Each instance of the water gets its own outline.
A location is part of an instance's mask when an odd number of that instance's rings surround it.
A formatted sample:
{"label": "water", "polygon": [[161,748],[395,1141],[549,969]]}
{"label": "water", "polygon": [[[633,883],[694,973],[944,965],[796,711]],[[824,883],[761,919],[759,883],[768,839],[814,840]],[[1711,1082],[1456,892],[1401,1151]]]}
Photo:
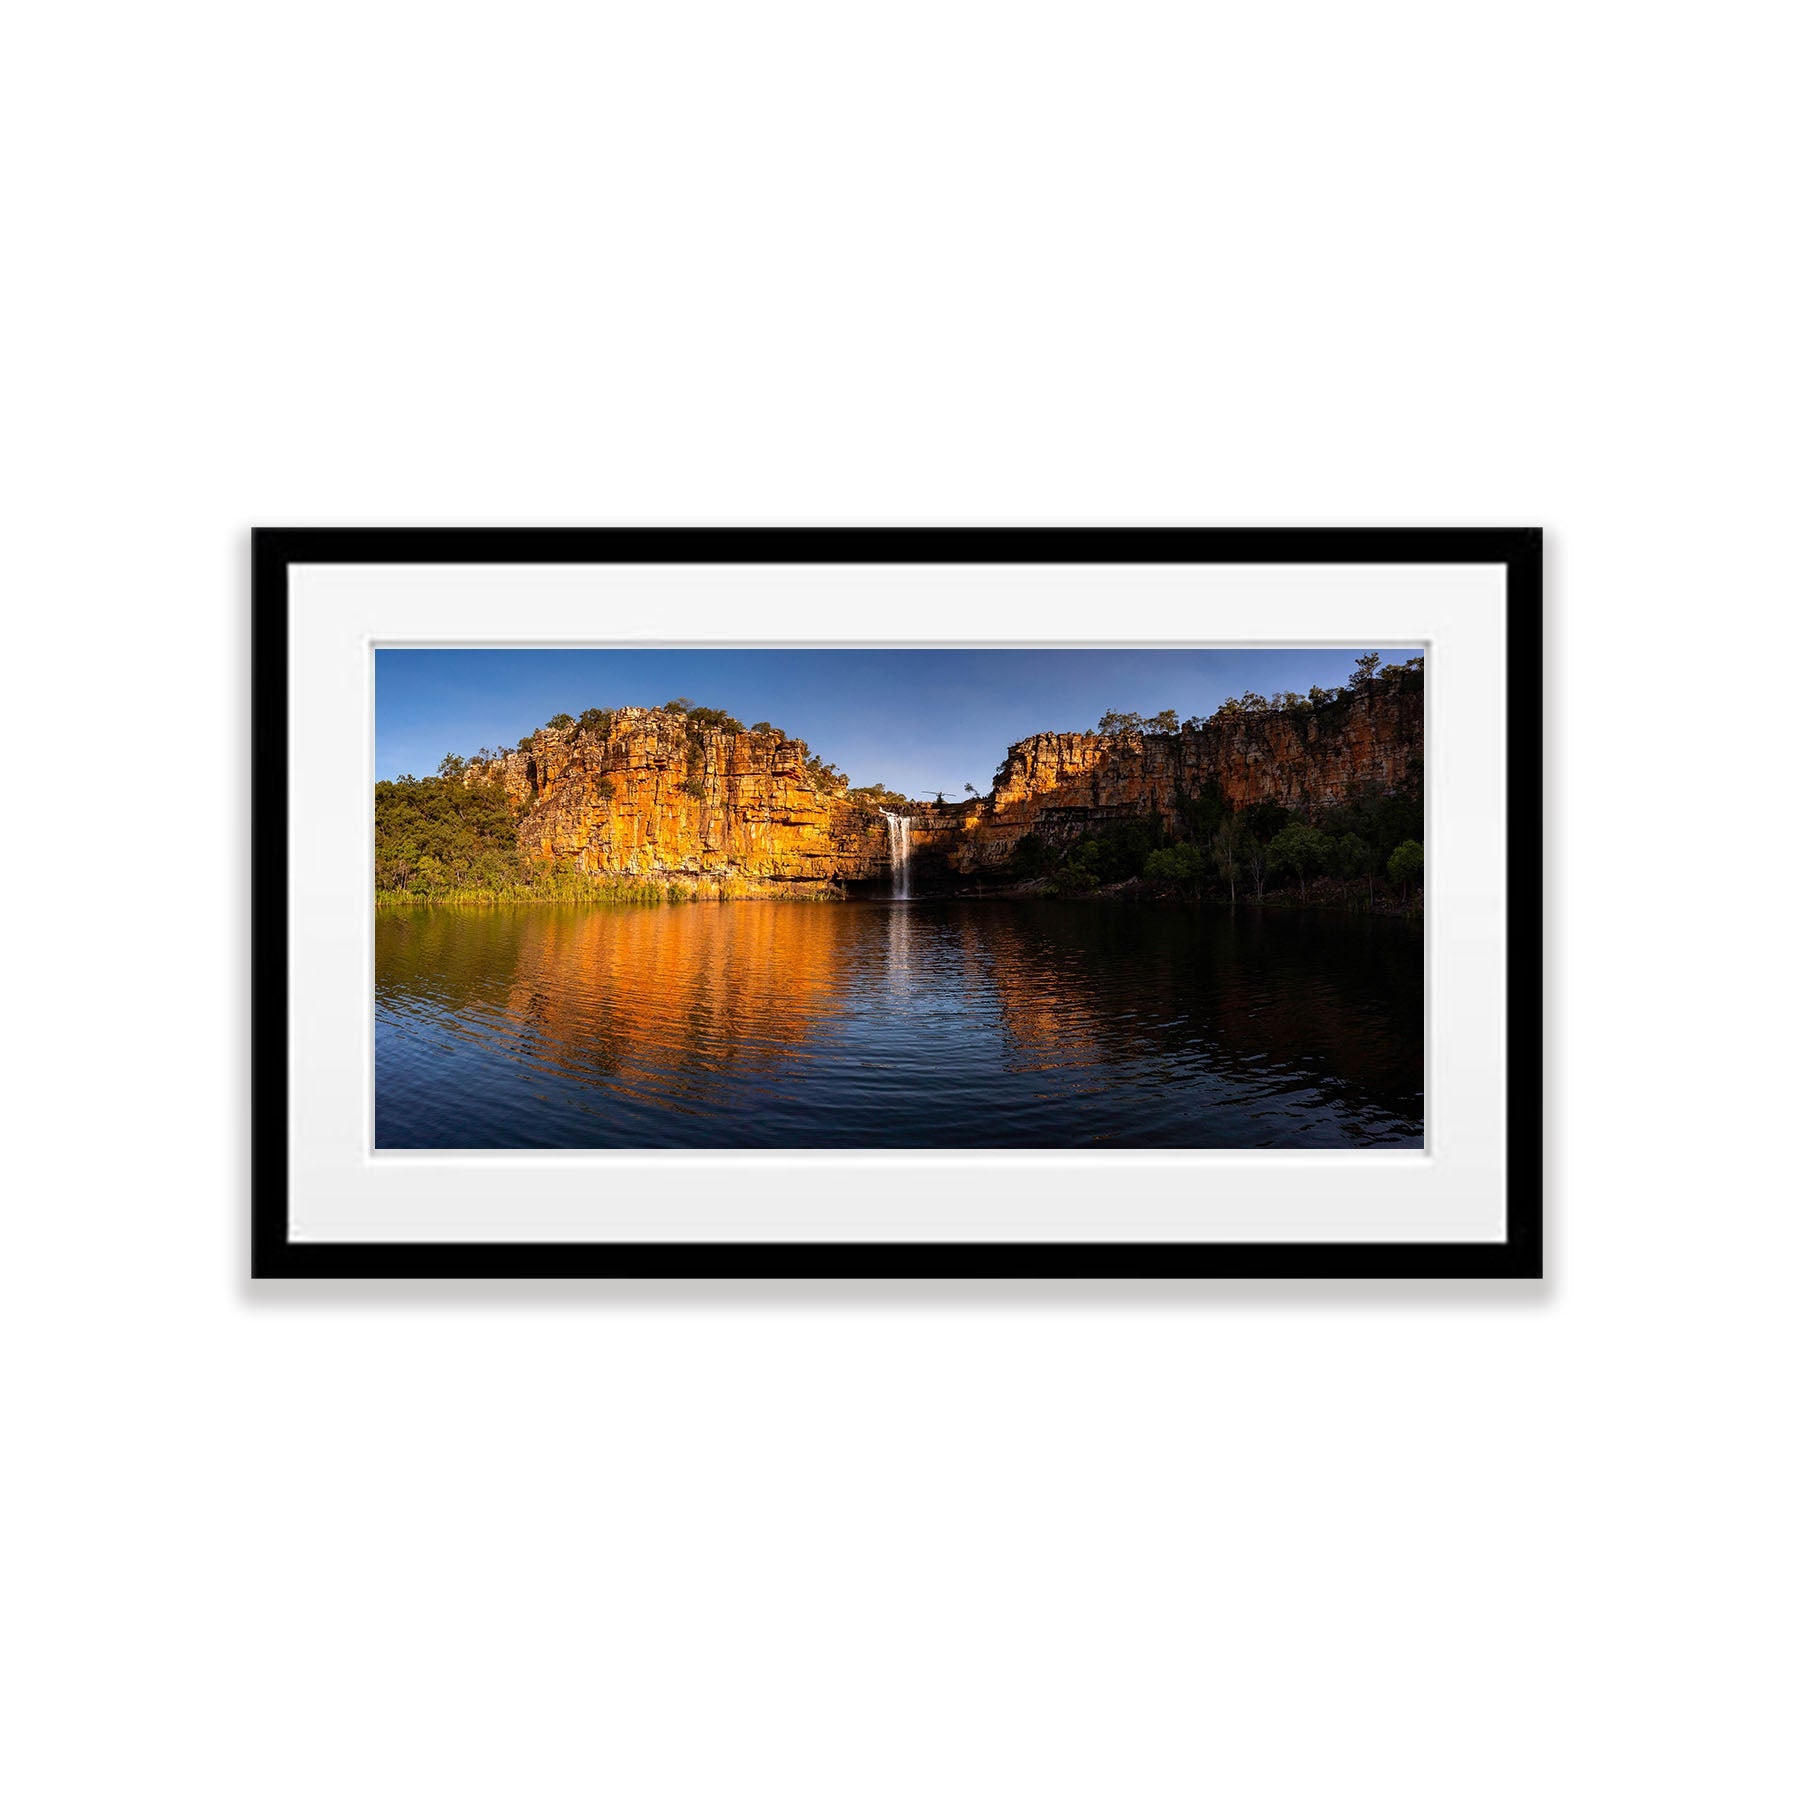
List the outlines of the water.
{"label": "water", "polygon": [[887,823],[892,874],[891,887],[894,898],[905,899],[910,897],[909,873],[910,857],[910,816],[884,811],[882,815]]}
{"label": "water", "polygon": [[387,911],[376,916],[376,1139],[379,1147],[1198,1147],[1420,1145],[1423,1113],[1423,964],[1419,930],[1396,920],[1249,908],[930,899],[921,901],[745,902],[640,908],[538,906]]}

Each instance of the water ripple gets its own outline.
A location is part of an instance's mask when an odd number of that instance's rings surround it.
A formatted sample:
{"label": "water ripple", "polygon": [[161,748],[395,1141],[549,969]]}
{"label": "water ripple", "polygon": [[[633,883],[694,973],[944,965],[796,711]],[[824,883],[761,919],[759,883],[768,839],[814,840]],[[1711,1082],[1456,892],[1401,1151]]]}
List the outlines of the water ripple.
{"label": "water ripple", "polygon": [[386,1147],[862,1147],[1416,1145],[1422,1141],[1422,949],[1417,931],[1396,922],[1313,914],[1063,903],[740,903],[647,909],[564,907],[396,912],[377,918],[376,1143]]}

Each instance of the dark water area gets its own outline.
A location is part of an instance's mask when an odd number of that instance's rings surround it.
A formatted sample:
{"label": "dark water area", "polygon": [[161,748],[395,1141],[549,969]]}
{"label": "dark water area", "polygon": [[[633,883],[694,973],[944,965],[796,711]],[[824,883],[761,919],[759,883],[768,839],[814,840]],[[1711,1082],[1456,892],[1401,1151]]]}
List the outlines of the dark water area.
{"label": "dark water area", "polygon": [[1423,1141],[1423,935],[1404,921],[1316,912],[1044,901],[881,901],[836,903],[746,902],[638,908],[535,906],[387,911],[376,916],[376,1146],[385,1148],[814,1147],[850,1148],[1419,1146]]}

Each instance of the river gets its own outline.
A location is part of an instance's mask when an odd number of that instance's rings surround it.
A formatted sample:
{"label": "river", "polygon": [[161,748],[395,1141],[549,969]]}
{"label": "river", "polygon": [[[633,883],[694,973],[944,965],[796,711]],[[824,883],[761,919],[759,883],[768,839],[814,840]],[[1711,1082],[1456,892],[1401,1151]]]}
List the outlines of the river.
{"label": "river", "polygon": [[376,915],[376,1147],[1329,1147],[1423,1143],[1423,958],[1419,928],[1392,919],[1270,909],[1067,901],[741,902],[638,907],[592,905],[406,909]]}

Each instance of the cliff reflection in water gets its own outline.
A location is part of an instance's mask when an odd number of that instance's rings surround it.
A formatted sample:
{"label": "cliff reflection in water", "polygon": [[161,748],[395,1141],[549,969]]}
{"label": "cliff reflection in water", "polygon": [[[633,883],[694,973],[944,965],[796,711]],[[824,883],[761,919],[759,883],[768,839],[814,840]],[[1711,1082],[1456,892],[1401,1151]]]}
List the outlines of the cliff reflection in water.
{"label": "cliff reflection in water", "polygon": [[540,906],[404,911],[377,916],[376,1139],[380,1147],[1014,1147],[1419,1144],[1423,1118],[1423,945],[1417,930],[1393,920],[1245,909],[952,902],[754,903],[633,909]]}

